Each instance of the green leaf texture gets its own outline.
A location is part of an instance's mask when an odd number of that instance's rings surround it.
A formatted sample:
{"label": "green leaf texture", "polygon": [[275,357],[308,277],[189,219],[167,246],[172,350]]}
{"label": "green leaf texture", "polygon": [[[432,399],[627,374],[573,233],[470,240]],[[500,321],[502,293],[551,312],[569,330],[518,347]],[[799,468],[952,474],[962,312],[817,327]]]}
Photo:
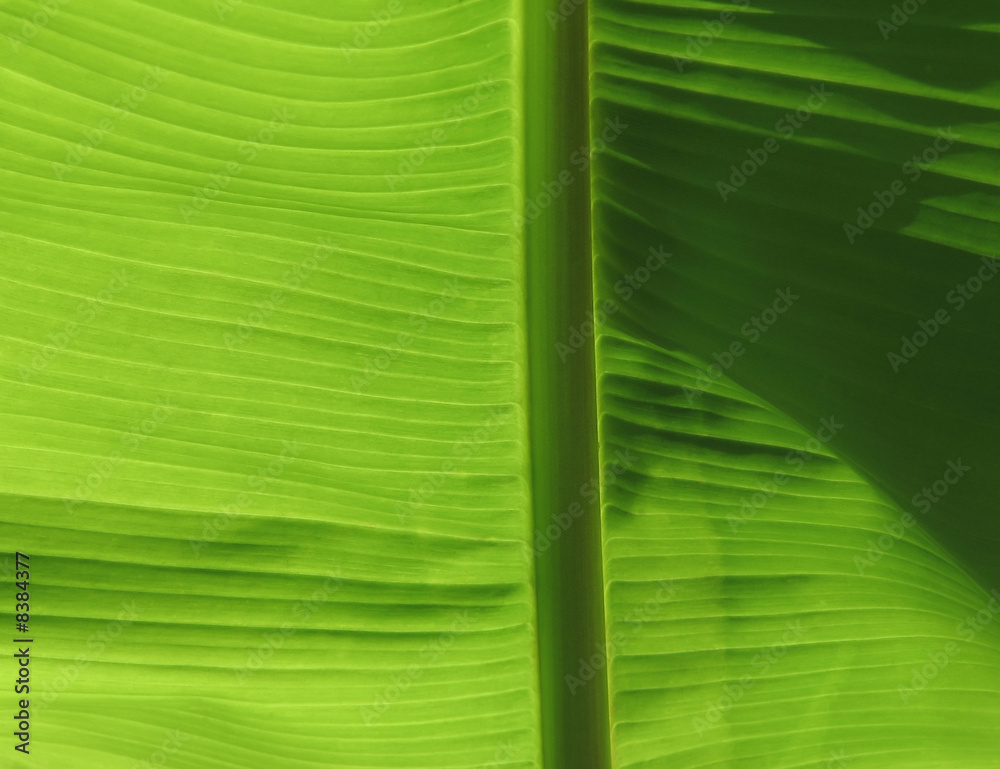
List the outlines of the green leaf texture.
{"label": "green leaf texture", "polygon": [[3,2],[2,132],[3,542],[32,556],[33,754],[22,759],[5,745],[2,766],[126,769],[148,761],[180,768],[283,767],[476,767],[500,758],[509,767],[537,766],[540,747],[527,442],[522,248],[510,215],[520,190],[520,47],[516,6],[506,2],[399,2],[71,0],[29,28],[35,2]]}
{"label": "green leaf texture", "polygon": [[[0,0],[0,496],[0,542],[31,555],[32,755],[0,749],[0,767],[47,769],[315,769],[608,769],[687,769],[1000,769],[1000,520],[995,513],[1000,417],[992,375],[999,355],[1000,83],[996,76],[998,13],[986,0],[873,4],[859,0],[604,0],[531,3],[484,0]],[[14,558],[0,555],[3,584],[14,582]],[[589,76],[590,148],[586,142],[584,78]],[[14,678],[7,651],[0,676]]]}
{"label": "green leaf texture", "polygon": [[613,751],[620,767],[740,767],[998,767],[1000,612],[995,489],[1000,415],[988,370],[999,351],[994,250],[998,239],[998,85],[988,62],[996,44],[996,12],[983,2],[923,6],[895,31],[879,28],[893,8],[846,1],[818,5],[780,0],[687,3],[596,0],[592,20],[592,94],[595,134],[608,119],[628,126],[600,155],[594,167],[596,307],[609,312],[598,333],[599,418],[603,461],[604,557]]}

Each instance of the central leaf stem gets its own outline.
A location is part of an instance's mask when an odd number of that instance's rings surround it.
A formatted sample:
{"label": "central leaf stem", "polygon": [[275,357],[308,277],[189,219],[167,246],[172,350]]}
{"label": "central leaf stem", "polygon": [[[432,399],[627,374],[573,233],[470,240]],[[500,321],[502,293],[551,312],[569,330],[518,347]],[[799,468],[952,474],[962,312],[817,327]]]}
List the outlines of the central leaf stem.
{"label": "central leaf stem", "polygon": [[543,744],[545,769],[607,769],[611,766],[600,530],[599,475],[596,414],[589,166],[588,13],[583,0],[523,0],[525,132],[525,206],[517,220],[523,227],[526,255],[531,442]]}

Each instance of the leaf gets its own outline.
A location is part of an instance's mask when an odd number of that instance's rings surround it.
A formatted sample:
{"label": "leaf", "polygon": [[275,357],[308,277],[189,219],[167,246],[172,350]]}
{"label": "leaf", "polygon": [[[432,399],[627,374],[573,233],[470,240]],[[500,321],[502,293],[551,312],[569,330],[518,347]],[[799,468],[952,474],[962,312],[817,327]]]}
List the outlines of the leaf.
{"label": "leaf", "polygon": [[[14,595],[0,609],[16,631],[25,591],[30,672],[29,706],[10,698],[24,753],[7,753],[3,767],[117,768],[640,767],[995,767],[1000,686],[1000,524],[993,513],[1000,413],[989,382],[997,352],[997,80],[992,66],[997,14],[980,0],[879,6],[847,0],[812,8],[786,0],[608,0],[517,3],[480,0],[215,0],[7,0],[0,8],[2,329],[2,572]],[[20,659],[12,656],[0,675],[16,683]]]}
{"label": "leaf", "polygon": [[810,10],[789,2],[679,4],[596,2],[593,26],[593,125],[617,118],[630,125],[594,168],[597,300],[614,303],[597,344],[603,466],[604,530],[613,740],[618,767],[774,767],[985,766],[994,761],[1000,700],[995,494],[997,411],[984,361],[998,350],[995,295],[996,189],[994,126],[999,93],[983,66],[993,31],[976,23],[991,15],[979,3],[921,10],[885,41],[871,7],[845,2]]}
{"label": "leaf", "polygon": [[518,121],[514,20],[506,4],[412,4],[238,3],[221,21],[209,3],[75,1],[58,7],[42,32],[5,64],[4,91],[4,543],[32,556],[33,636],[31,754],[15,765],[78,767],[189,766],[473,767],[501,758],[507,767],[537,765],[539,744],[537,673],[525,411],[522,263],[511,217],[518,171],[509,158]]}

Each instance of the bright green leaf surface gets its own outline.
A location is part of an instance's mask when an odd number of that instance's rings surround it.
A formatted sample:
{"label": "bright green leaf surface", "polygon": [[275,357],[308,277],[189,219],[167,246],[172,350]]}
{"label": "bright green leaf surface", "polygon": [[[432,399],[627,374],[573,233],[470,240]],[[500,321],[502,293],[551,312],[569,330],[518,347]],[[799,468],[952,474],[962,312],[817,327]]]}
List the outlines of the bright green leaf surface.
{"label": "bright green leaf surface", "polygon": [[[923,3],[901,23],[892,8],[851,0],[813,6],[798,0],[605,0],[526,3],[490,0],[0,0],[0,451],[0,574],[13,582],[15,549],[31,554],[32,755],[0,746],[0,767],[230,769],[609,768],[650,769],[977,769],[1000,766],[1000,519],[995,514],[1000,418],[993,382],[1000,345],[997,268],[1000,81],[995,74],[997,10],[983,0]],[[0,609],[13,625],[14,590]],[[3,687],[16,673],[4,651]]]}
{"label": "bright green leaf surface", "polygon": [[[519,193],[518,29],[512,3],[427,2],[387,5],[278,2],[237,4],[221,21],[211,3],[72,0],[29,43],[3,54],[3,542],[33,556],[34,712],[32,755],[17,766],[114,769],[150,759],[164,742],[171,767],[473,767],[501,756],[508,767],[536,766],[540,749],[528,472],[522,251],[509,213]],[[15,34],[34,3],[4,3],[4,32]],[[372,11],[391,20],[371,35]],[[13,751],[5,744],[0,765],[11,766]],[[119,625],[123,604],[136,612]]]}

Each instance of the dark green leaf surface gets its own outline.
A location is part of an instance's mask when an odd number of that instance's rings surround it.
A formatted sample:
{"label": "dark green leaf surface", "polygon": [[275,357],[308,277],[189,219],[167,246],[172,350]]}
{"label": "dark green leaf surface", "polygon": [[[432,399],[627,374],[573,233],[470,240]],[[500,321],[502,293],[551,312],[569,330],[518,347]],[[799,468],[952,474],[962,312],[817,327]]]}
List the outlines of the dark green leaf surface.
{"label": "dark green leaf surface", "polygon": [[[613,117],[629,127],[594,166],[597,303],[614,302],[598,342],[600,432],[605,469],[604,524],[608,638],[620,637],[610,663],[613,745],[620,767],[794,767],[997,766],[1000,670],[996,545],[995,478],[1000,452],[992,370],[999,346],[994,251],[997,242],[998,90],[989,61],[996,46],[996,16],[986,3],[924,6],[886,40],[877,22],[893,10],[850,1],[811,7],[795,2],[691,3],[598,1],[592,28],[594,127]],[[612,472],[620,451],[636,455],[623,474]],[[651,253],[672,253],[656,272],[647,272]]]}

